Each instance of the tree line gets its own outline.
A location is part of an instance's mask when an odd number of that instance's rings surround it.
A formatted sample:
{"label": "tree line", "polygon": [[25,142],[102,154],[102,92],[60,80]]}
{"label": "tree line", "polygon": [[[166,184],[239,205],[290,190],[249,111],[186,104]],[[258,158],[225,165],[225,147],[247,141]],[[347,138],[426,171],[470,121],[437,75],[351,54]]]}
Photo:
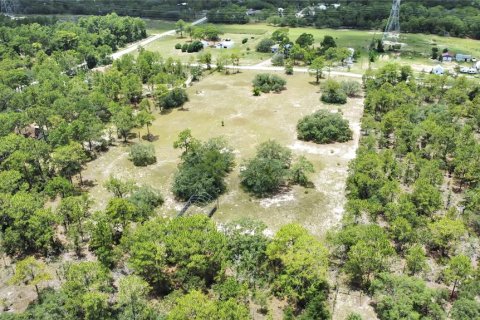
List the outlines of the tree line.
{"label": "tree line", "polygon": [[[368,72],[363,78],[366,89],[365,114],[362,120],[362,137],[356,160],[352,161],[347,182],[347,206],[342,229],[330,238],[335,243],[333,253],[340,268],[349,276],[351,285],[368,291],[373,297],[377,314],[380,319],[428,318],[443,319],[447,317],[447,304],[454,304],[448,316],[455,320],[479,317],[480,305],[473,297],[478,296],[479,272],[474,267],[474,257],[468,243],[479,236],[478,221],[480,212],[478,205],[480,144],[478,140],[479,124],[479,84],[461,77],[453,80],[445,76],[423,75],[416,79],[409,67],[390,64],[377,71]],[[431,289],[426,283],[433,280],[443,284],[437,289]],[[404,276],[397,275],[392,270],[402,268]]]}

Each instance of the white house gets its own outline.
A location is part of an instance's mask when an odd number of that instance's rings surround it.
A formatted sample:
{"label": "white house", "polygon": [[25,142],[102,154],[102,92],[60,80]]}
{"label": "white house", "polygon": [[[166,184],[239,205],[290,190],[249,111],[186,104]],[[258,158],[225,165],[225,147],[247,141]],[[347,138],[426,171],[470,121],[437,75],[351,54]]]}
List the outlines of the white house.
{"label": "white house", "polygon": [[456,57],[455,56],[457,62],[470,62],[472,60],[472,56],[470,55],[461,54],[457,54]]}
{"label": "white house", "polygon": [[218,43],[217,42],[216,48],[219,49],[229,49],[234,47],[235,43],[235,42],[230,39],[226,39],[222,41]]}
{"label": "white house", "polygon": [[431,72],[433,74],[439,75],[443,75],[445,71],[443,67],[441,65],[437,65],[434,67],[433,68]]}
{"label": "white house", "polygon": [[448,62],[453,61],[454,57],[453,53],[449,52],[445,52],[447,53],[442,53],[442,61],[446,61]]}

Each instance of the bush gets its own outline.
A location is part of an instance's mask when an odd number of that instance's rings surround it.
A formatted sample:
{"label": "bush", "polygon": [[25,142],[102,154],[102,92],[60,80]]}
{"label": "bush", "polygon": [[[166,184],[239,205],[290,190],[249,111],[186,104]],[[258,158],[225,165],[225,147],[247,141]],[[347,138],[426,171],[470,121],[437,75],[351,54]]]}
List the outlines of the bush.
{"label": "bush", "polygon": [[181,106],[186,102],[188,101],[188,96],[185,90],[181,88],[174,88],[174,89],[170,91],[161,97],[159,99],[158,103],[161,108],[169,109]]}
{"label": "bush", "polygon": [[348,81],[342,81],[341,83],[341,87],[344,93],[349,97],[354,97],[358,96],[361,90],[361,86],[359,82],[351,80],[346,80]]}
{"label": "bush", "polygon": [[188,48],[189,45],[186,43],[184,43],[181,49],[183,53],[184,52],[187,52]]}
{"label": "bush", "polygon": [[322,144],[336,142],[345,142],[352,139],[352,131],[350,130],[348,121],[343,119],[339,113],[332,113],[326,110],[320,110],[299,120],[297,126],[297,131],[298,139]]}
{"label": "bush", "polygon": [[280,145],[274,141],[268,141],[259,145],[257,149],[257,153],[255,157],[247,161],[245,167],[240,174],[242,186],[248,191],[257,196],[264,196],[278,191],[281,186],[285,184],[289,175],[289,170],[291,163],[292,156],[290,150]]}
{"label": "bush", "polygon": [[268,74],[257,74],[253,81],[253,85],[255,88],[259,88],[262,92],[267,93],[271,92],[269,91],[279,92],[285,89],[286,81],[280,77],[276,75]]}
{"label": "bush", "polygon": [[262,39],[258,44],[256,48],[256,51],[265,53],[269,53],[271,52],[271,48],[275,43],[272,39],[268,38],[264,39]]}
{"label": "bush", "polygon": [[130,150],[129,159],[133,162],[135,166],[146,166],[152,164],[156,162],[156,159],[154,147],[152,144],[136,144],[132,146]]}
{"label": "bush", "polygon": [[246,44],[248,42],[248,38],[245,38],[242,40],[242,44]]}
{"label": "bush", "polygon": [[182,49],[182,45],[179,43],[178,43],[175,45],[175,49]]}
{"label": "bush", "polygon": [[282,54],[278,54],[278,53],[274,55],[272,59],[272,65],[275,66],[283,66],[284,64],[284,55]]}
{"label": "bush", "polygon": [[187,52],[189,53],[198,52],[202,50],[203,48],[203,43],[202,43],[199,41],[195,41],[188,45]]}
{"label": "bush", "polygon": [[321,101],[332,104],[345,104],[347,101],[347,97],[345,93],[342,89],[340,84],[336,81],[332,80],[327,80],[324,85],[324,89],[321,97]]}

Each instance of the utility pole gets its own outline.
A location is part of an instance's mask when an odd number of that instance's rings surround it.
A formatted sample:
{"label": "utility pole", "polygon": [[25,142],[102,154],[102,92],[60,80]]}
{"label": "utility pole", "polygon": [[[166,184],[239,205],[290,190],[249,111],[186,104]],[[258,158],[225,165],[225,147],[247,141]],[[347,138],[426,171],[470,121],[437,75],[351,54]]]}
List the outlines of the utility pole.
{"label": "utility pole", "polygon": [[397,43],[400,41],[398,41],[400,37],[400,23],[399,19],[400,13],[400,8],[401,0],[393,0],[392,8],[390,14],[385,31],[384,32],[382,41],[388,41],[393,43]]}

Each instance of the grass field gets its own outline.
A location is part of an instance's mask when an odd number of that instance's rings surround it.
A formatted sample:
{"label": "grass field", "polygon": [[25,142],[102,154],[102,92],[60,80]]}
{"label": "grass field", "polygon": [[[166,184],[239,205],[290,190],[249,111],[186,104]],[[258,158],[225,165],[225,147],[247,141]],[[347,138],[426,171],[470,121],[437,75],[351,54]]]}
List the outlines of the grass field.
{"label": "grass field", "polygon": [[[300,222],[316,235],[322,237],[327,230],[339,222],[343,210],[345,182],[348,162],[354,157],[358,139],[363,100],[359,98],[350,100],[345,106],[326,106],[321,104],[319,100],[320,95],[318,87],[309,82],[313,79],[304,73],[288,77],[287,90],[279,94],[265,94],[259,97],[254,97],[251,92],[251,81],[256,73],[244,72],[239,74],[229,76],[217,74],[208,76],[188,89],[190,100],[185,107],[187,111],[177,110],[158,116],[150,130],[159,138],[153,142],[156,149],[158,163],[144,168],[135,167],[128,159],[129,146],[120,144],[90,163],[82,174],[85,179],[93,181],[95,185],[90,193],[94,199],[96,209],[102,209],[106,204],[110,196],[103,186],[104,181],[111,175],[124,179],[134,179],[137,183],[150,185],[161,190],[166,199],[165,205],[157,213],[167,216],[174,216],[184,203],[176,201],[170,191],[171,184],[180,152],[173,149],[172,144],[180,131],[190,128],[195,137],[202,140],[223,135],[235,150],[237,166],[227,178],[228,192],[219,198],[220,207],[214,216],[215,220],[223,222],[242,217],[249,217],[263,220],[272,231],[289,222]],[[315,187],[307,189],[296,186],[275,197],[263,199],[252,198],[240,188],[239,169],[244,160],[254,155],[256,145],[269,139],[275,139],[292,150],[295,155],[304,155],[315,165],[316,173],[311,177]],[[297,141],[295,128],[298,119],[319,109],[324,108],[334,110],[341,109],[355,133],[355,140],[341,144],[319,145]],[[220,125],[223,120],[226,126]]]}

